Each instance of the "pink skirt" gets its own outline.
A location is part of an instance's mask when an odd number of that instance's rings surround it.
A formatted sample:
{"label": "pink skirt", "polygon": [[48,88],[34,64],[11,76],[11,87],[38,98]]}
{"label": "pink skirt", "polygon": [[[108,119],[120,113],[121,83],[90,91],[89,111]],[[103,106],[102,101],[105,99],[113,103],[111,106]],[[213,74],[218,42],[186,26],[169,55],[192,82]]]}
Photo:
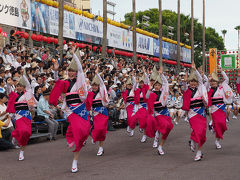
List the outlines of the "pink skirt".
{"label": "pink skirt", "polygon": [[70,144],[74,142],[75,146],[75,150],[72,152],[76,152],[80,151],[83,146],[83,144],[87,139],[89,135],[91,126],[89,120],[85,120],[76,114],[74,113],[73,113],[69,116],[68,117],[69,125],[67,130],[66,137],[68,144]]}
{"label": "pink skirt", "polygon": [[198,114],[193,117],[189,119],[189,122],[192,129],[192,132],[190,137],[194,142],[198,143],[199,147],[200,147],[204,144],[206,140],[206,136],[207,122],[206,117],[201,116],[201,115]]}
{"label": "pink skirt", "polygon": [[15,125],[15,129],[12,131],[11,136],[15,138],[18,142],[19,146],[26,146],[29,140],[31,135],[32,135],[31,128],[31,120],[27,119],[29,118],[23,117],[21,118],[17,120],[16,119]]}
{"label": "pink skirt", "polygon": [[146,109],[142,107],[142,108],[139,109],[134,116],[135,116],[136,120],[135,123],[136,121],[139,122],[139,128],[144,129],[145,129],[147,125],[147,121],[148,113]]}
{"label": "pink skirt", "polygon": [[173,128],[173,124],[171,120],[171,117],[162,115],[158,115],[156,118],[157,124],[157,129],[162,135],[162,139],[166,140],[170,132]]}
{"label": "pink skirt", "polygon": [[220,109],[218,109],[218,110],[213,113],[212,112],[213,127],[216,134],[216,138],[220,138],[223,139],[223,135],[226,130],[227,130],[226,119],[226,113]]}
{"label": "pink skirt", "polygon": [[146,127],[145,131],[147,136],[151,138],[154,138],[155,136],[155,134],[157,130],[157,122],[156,120],[152,115],[148,114],[147,115]]}
{"label": "pink skirt", "polygon": [[104,141],[106,138],[108,123],[108,116],[103,115],[103,114],[100,113],[93,118],[94,124],[94,128],[91,134],[92,137],[94,142],[99,141]]}
{"label": "pink skirt", "polygon": [[128,105],[126,109],[127,113],[127,121],[128,125],[131,129],[135,129],[137,123],[137,119],[133,116],[136,116],[134,115],[133,114],[134,105],[130,104],[131,105]]}

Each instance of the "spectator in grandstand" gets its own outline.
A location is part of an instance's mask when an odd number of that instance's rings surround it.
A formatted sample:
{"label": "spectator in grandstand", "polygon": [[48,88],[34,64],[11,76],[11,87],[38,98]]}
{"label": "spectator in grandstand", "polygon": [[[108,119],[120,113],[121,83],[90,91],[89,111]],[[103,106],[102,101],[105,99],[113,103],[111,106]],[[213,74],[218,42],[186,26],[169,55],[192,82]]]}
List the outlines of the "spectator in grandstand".
{"label": "spectator in grandstand", "polygon": [[58,127],[58,122],[54,119],[54,115],[51,110],[48,102],[49,100],[50,90],[48,89],[43,92],[43,96],[41,96],[37,106],[37,112],[38,116],[42,116],[47,123],[49,127],[49,128],[48,132],[50,133],[50,137],[49,140],[56,140],[56,138]]}

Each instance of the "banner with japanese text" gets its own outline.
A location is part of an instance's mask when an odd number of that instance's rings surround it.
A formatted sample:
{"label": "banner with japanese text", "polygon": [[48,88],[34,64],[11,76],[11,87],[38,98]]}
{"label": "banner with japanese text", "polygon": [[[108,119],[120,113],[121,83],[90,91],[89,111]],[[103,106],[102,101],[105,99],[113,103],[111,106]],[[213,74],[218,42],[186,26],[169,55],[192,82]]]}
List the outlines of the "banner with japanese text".
{"label": "banner with japanese text", "polygon": [[0,23],[12,26],[28,29],[30,29],[30,18],[31,14],[30,0],[1,0],[0,3]]}
{"label": "banner with japanese text", "polygon": [[209,61],[210,69],[209,67],[210,73],[211,75],[213,71],[214,72],[217,68],[217,49],[215,48],[210,48],[209,51]]}

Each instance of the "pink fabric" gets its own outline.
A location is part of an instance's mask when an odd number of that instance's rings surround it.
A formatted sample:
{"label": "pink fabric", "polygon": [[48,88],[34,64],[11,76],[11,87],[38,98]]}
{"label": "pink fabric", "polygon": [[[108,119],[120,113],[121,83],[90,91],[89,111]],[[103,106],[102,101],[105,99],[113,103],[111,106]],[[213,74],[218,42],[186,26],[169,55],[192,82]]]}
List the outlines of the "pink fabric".
{"label": "pink fabric", "polygon": [[208,105],[209,107],[212,106],[212,99],[213,89],[210,89],[208,93]]}
{"label": "pink fabric", "polygon": [[131,129],[135,129],[137,123],[137,119],[133,116],[135,116],[134,114],[132,117],[133,111],[134,106],[130,104],[131,105],[128,105],[126,109],[127,113],[127,121],[128,125]]}
{"label": "pink fabric", "polygon": [[238,94],[240,94],[240,83],[238,84],[236,84]]}
{"label": "pink fabric", "polygon": [[61,93],[66,93],[69,86],[69,82],[68,81],[58,80],[55,84],[55,85],[50,94],[49,99],[49,104],[51,104],[55,106],[57,106],[59,97],[60,97]]}
{"label": "pink fabric", "polygon": [[142,108],[139,109],[134,116],[135,119],[136,117],[136,121],[139,122],[139,128],[144,129],[145,129],[147,125],[147,121],[148,113],[146,109],[142,107]]}
{"label": "pink fabric", "polygon": [[[139,104],[140,103],[140,99],[141,89],[139,88],[137,88],[135,92],[134,90],[134,102],[135,104]],[[146,96],[147,90],[148,92],[149,86],[148,85],[144,85],[142,89],[143,98],[145,103],[147,102]]]}
{"label": "pink fabric", "polygon": [[32,135],[31,128],[31,122],[28,118],[24,117],[21,118],[17,120],[16,120],[15,124],[15,128],[12,132],[11,136],[15,138],[16,138],[16,141],[17,139],[19,145],[22,146],[26,146],[28,142],[31,135]]}
{"label": "pink fabric", "polygon": [[68,144],[75,143],[75,150],[72,152],[76,152],[80,151],[83,146],[83,144],[87,139],[89,135],[91,126],[89,120],[85,120],[76,114],[74,113],[73,113],[69,116],[68,117],[69,125],[67,130],[66,137]]}
{"label": "pink fabric", "polygon": [[157,132],[156,126],[157,128],[157,122],[156,120],[152,115],[148,114],[147,117],[147,123],[146,121],[147,125],[145,131],[147,136],[151,138],[154,138],[155,136],[156,130]]}
{"label": "pink fabric", "polygon": [[183,91],[183,104],[182,109],[185,111],[189,111],[191,100],[192,91],[188,89],[186,90],[188,91]]}
{"label": "pink fabric", "polygon": [[216,134],[216,138],[220,138],[223,139],[223,135],[226,130],[227,130],[226,119],[226,113],[220,109],[218,109],[218,110],[213,113],[212,112],[213,127]]}
{"label": "pink fabric", "polygon": [[148,111],[148,112],[150,115],[153,114],[154,110],[154,102],[156,101],[157,97],[157,95],[155,93],[151,92],[147,103]]}
{"label": "pink fabric", "polygon": [[8,105],[6,111],[9,113],[15,113],[16,112],[15,108],[14,104],[15,106],[15,102],[17,98],[19,95],[17,93],[13,92],[12,91],[9,95]]}
{"label": "pink fabric", "polygon": [[126,91],[122,92],[122,95],[125,105],[127,101],[128,90],[124,90]]}
{"label": "pink fabric", "polygon": [[98,115],[93,118],[94,124],[94,128],[91,134],[92,137],[94,142],[99,141],[104,141],[106,138],[108,123],[108,116],[102,115],[104,114],[99,113]]}
{"label": "pink fabric", "polygon": [[207,122],[206,117],[201,116],[201,115],[198,114],[189,119],[189,121],[192,131],[190,138],[195,142],[199,144],[198,145],[201,147],[204,144],[206,140],[206,136]]}
{"label": "pink fabric", "polygon": [[156,118],[157,123],[157,127],[156,127],[158,131],[162,134],[162,139],[166,140],[170,132],[173,128],[173,123],[172,125],[171,117],[162,115],[158,115]]}
{"label": "pink fabric", "polygon": [[90,111],[91,109],[91,108],[93,101],[94,93],[90,91],[89,90],[87,97],[85,101],[87,111]]}

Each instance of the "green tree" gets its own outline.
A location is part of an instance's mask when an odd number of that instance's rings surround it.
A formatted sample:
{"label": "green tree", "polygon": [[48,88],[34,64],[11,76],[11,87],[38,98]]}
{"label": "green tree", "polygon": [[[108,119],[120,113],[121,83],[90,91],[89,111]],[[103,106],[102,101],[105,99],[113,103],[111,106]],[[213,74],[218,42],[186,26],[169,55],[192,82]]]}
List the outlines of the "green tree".
{"label": "green tree", "polygon": [[[137,27],[148,31],[157,34],[159,33],[158,25],[159,25],[158,19],[159,13],[157,8],[153,8],[155,9],[151,9],[137,12],[136,16],[137,20]],[[194,19],[194,42],[195,50],[194,59],[197,66],[203,65],[202,64],[202,52],[203,32],[203,28],[202,24],[198,22],[198,19]],[[170,10],[164,10],[162,11],[163,35],[163,36],[167,38],[168,32],[167,26],[171,26],[174,27],[173,34],[174,34],[173,39],[177,41],[177,13]],[[206,51],[210,48],[216,48],[220,50],[224,50],[224,42],[222,37],[218,34],[214,28],[208,27],[206,29],[205,27],[206,33]],[[185,39],[190,39],[184,36],[185,33],[191,34],[191,17],[188,15],[181,14],[180,16],[181,20],[181,36],[180,38],[182,43],[189,45],[191,44]],[[132,25],[132,13],[129,13],[125,14],[125,21],[122,22],[129,25]],[[144,27],[142,21],[142,19],[143,15],[151,17],[150,18],[149,23],[149,27]]]}
{"label": "green tree", "polygon": [[227,32],[227,30],[223,30],[220,32],[222,32],[224,40],[224,45],[225,43],[225,39]]}
{"label": "green tree", "polygon": [[240,26],[236,26],[235,29],[236,30],[238,31],[238,48],[240,48],[239,40],[240,36]]}

